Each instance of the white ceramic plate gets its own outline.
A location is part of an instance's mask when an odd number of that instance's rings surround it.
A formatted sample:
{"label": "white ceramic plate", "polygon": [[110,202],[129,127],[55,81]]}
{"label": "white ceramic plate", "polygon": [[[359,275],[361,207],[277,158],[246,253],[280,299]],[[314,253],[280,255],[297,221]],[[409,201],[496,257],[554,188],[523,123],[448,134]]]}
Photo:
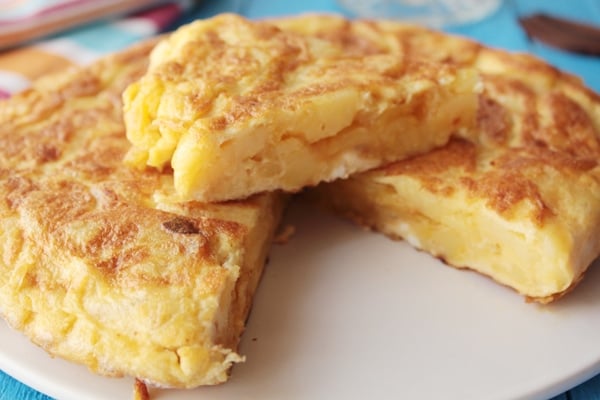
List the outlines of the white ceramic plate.
{"label": "white ceramic plate", "polygon": [[[527,303],[512,291],[472,272],[455,270],[401,242],[392,241],[305,206],[294,205],[286,218],[297,227],[296,235],[285,245],[275,245],[259,290],[241,349],[248,362],[235,367],[230,382],[224,385],[187,391],[152,390],[153,400],[334,399],[489,399],[546,399],[584,381],[600,371],[600,269],[593,266],[578,289],[556,304],[544,307]],[[59,399],[122,399],[131,397],[132,380],[103,378],[90,374],[85,368],[49,357],[19,334],[0,323],[0,368],[37,389]]]}

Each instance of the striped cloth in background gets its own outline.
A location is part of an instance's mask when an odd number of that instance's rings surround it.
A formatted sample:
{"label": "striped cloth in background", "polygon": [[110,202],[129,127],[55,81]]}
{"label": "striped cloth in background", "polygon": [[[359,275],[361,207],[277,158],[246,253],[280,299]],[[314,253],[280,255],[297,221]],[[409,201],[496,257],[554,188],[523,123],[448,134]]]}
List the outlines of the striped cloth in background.
{"label": "striped cloth in background", "polygon": [[[5,98],[28,87],[32,81],[43,75],[57,71],[72,65],[85,65],[108,53],[120,50],[134,43],[157,34],[170,28],[193,3],[189,0],[172,0],[135,14],[112,20],[92,22],[85,26],[38,41],[26,46],[0,51],[0,98]],[[72,3],[79,3],[84,0],[77,0]],[[12,1],[17,4],[18,0]]]}

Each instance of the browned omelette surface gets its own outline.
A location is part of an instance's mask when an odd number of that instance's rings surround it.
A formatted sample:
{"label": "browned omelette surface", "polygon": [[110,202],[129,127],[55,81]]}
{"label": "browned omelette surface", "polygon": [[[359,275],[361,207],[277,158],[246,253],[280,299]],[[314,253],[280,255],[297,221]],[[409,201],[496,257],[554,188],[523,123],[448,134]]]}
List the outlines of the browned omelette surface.
{"label": "browned omelette surface", "polygon": [[278,194],[265,194],[244,201],[209,205],[197,203],[168,204],[160,196],[173,190],[171,175],[129,169],[121,162],[130,145],[126,139],[122,119],[121,91],[146,70],[148,53],[155,43],[144,44],[80,70],[74,70],[37,82],[34,88],[0,104],[0,315],[51,354],[81,363],[104,375],[131,375],[149,383],[171,387],[189,387],[226,381],[231,364],[244,359],[235,352],[281,209],[281,200]]}
{"label": "browned omelette surface", "polygon": [[216,201],[243,198],[251,194],[279,189],[293,192],[322,181],[329,181],[427,151],[447,143],[451,135],[459,134],[474,124],[477,106],[478,75],[471,69],[413,59],[401,53],[348,52],[344,43],[324,40],[315,35],[281,29],[267,21],[253,21],[229,13],[183,26],[156,46],[151,55],[148,72],[124,92],[124,114],[128,138],[133,145],[126,161],[138,167],[172,168],[176,193],[180,200]]}
{"label": "browned omelette surface", "polygon": [[600,97],[582,84],[579,80],[531,56],[487,48],[472,41],[394,22],[363,22],[351,24],[337,17],[308,16],[277,21],[278,26],[316,35],[345,45],[350,52],[377,52],[409,54],[414,57],[477,68],[482,75],[484,90],[480,97],[475,141],[455,140],[441,149],[370,172],[322,186],[313,194],[323,202],[354,219],[394,237],[400,237],[457,267],[467,267],[488,275],[531,299],[543,302],[554,300],[574,287],[600,251]]}

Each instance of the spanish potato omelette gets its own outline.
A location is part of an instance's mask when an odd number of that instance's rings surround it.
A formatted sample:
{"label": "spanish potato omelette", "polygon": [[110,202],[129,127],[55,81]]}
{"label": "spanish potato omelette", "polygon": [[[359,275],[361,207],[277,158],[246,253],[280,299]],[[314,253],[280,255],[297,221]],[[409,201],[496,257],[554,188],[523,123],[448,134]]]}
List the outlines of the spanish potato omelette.
{"label": "spanish potato omelette", "polygon": [[244,360],[236,351],[283,203],[283,196],[276,193],[258,195],[242,201],[219,204],[184,203],[172,204],[163,201],[174,188],[171,174],[129,169],[121,162],[130,145],[124,134],[121,95],[126,86],[145,72],[152,43],[143,44],[83,69],[73,70],[38,81],[33,88],[0,103],[0,316],[51,354],[84,364],[97,373],[113,376],[129,375],[162,387],[190,387],[226,381],[231,364]]}
{"label": "spanish potato omelette", "polygon": [[358,222],[395,238],[400,238],[456,267],[472,269],[489,276],[532,300],[543,303],[555,300],[575,287],[600,250],[600,96],[590,90],[579,80],[531,56],[491,49],[469,40],[399,23],[366,21],[349,24],[341,18],[324,16],[280,20],[276,24],[284,29],[312,34],[347,46],[348,51],[367,48],[375,52],[397,53],[462,66],[474,67],[481,73],[484,89],[480,97],[475,140],[454,139],[446,146],[431,152],[342,180],[319,186],[310,196]]}
{"label": "spanish potato omelette", "polygon": [[280,189],[294,192],[305,186],[342,177],[444,145],[452,134],[459,134],[474,123],[477,104],[478,76],[473,70],[445,64],[414,60],[397,51],[393,53],[364,51],[348,52],[343,44],[322,39],[302,31],[283,30],[266,21],[251,21],[237,15],[226,14],[196,21],[179,29],[159,44],[152,53],[148,72],[125,91],[124,98],[127,134],[133,146],[128,155],[128,163],[138,167],[172,168],[178,199],[214,201],[242,198],[254,193]]}
{"label": "spanish potato omelette", "polygon": [[[0,315],[52,354],[82,363],[104,375],[131,375],[161,386],[186,387],[224,382],[230,365],[243,359],[235,351],[284,197],[276,193],[258,195],[243,201],[215,204],[169,202],[174,189],[170,171],[132,170],[119,162],[129,148],[121,118],[121,90],[144,74],[152,42],[107,59],[84,70],[73,71],[37,82],[35,88],[0,104],[0,189],[4,195],[0,207]],[[488,49],[469,41],[397,23],[350,22],[333,17],[309,16],[270,21],[284,30],[299,30],[343,46],[343,52],[358,54],[401,51],[434,61],[476,67],[483,74],[484,92],[479,96],[478,135],[470,140],[454,139],[445,147],[415,158],[319,187],[312,195],[360,221],[395,237],[402,237],[454,265],[476,269],[540,302],[550,301],[572,289],[598,251],[598,204],[600,197],[597,162],[599,98],[576,79],[530,57]]]}

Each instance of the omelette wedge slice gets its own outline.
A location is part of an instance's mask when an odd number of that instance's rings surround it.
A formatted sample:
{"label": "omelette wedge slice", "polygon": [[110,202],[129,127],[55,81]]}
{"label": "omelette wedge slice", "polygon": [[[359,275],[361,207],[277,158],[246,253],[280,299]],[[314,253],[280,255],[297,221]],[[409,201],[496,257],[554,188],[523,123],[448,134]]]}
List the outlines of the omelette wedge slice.
{"label": "omelette wedge slice", "polygon": [[491,49],[465,39],[441,34],[417,27],[388,22],[357,22],[351,26],[341,19],[329,17],[311,17],[304,23],[296,19],[279,21],[282,28],[306,31],[345,44],[351,49],[358,43],[348,37],[362,38],[359,45],[393,53],[399,47],[416,57],[475,67],[481,74],[484,89],[480,96],[475,140],[452,139],[446,146],[421,155],[328,184],[321,185],[307,195],[361,224],[396,238],[401,238],[453,266],[475,270],[513,289],[530,300],[546,303],[557,299],[574,288],[590,265],[600,253],[600,96],[588,89],[577,79],[531,56]]}
{"label": "omelette wedge slice", "polygon": [[124,92],[125,118],[128,139],[133,143],[126,162],[140,168],[173,169],[175,187],[179,200],[217,201],[241,198],[264,191],[281,190],[292,192],[317,183],[344,177],[441,146],[454,134],[459,135],[474,123],[477,104],[478,76],[473,70],[444,64],[412,60],[402,54],[371,53],[367,51],[349,53],[339,44],[301,33],[279,29],[271,22],[248,20],[232,14],[224,14],[205,20],[200,20],[180,28],[158,45],[152,54],[148,72]]}
{"label": "omelette wedge slice", "polygon": [[160,200],[173,191],[172,175],[151,171],[140,171],[125,166],[122,160],[129,147],[122,119],[122,90],[146,71],[149,53],[155,43],[146,43],[82,69],[72,70],[37,82],[33,88],[0,103],[0,316],[52,355],[86,365],[96,373],[111,376],[132,376],[156,386],[188,388],[225,382],[232,364],[244,361],[237,348],[285,198],[277,193],[262,194],[237,202],[206,204],[194,202],[172,204]]}

